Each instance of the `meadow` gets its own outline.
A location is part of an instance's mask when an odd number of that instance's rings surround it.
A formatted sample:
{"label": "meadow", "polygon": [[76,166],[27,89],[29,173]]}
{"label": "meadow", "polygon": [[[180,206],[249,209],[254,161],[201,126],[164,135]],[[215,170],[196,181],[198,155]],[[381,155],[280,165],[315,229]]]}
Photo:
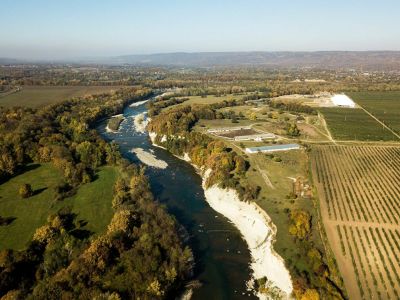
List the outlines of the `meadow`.
{"label": "meadow", "polygon": [[386,91],[384,92],[359,92],[349,93],[349,96],[356,102],[363,107],[373,115],[388,126],[398,133],[400,133],[400,91]]}
{"label": "meadow", "polygon": [[328,127],[335,140],[351,140],[374,141],[388,141],[399,140],[389,130],[385,128],[365,112],[361,109],[343,108],[319,108],[320,113],[324,116]]}
{"label": "meadow", "polygon": [[122,88],[118,86],[23,86],[20,91],[14,93],[2,95],[0,93],[0,106],[8,107],[17,106],[32,107],[34,108],[56,103],[75,97],[105,93],[114,90]]}
{"label": "meadow", "polygon": [[[111,203],[113,195],[113,186],[118,174],[117,169],[109,166],[101,167],[96,175],[97,178],[92,182],[81,186],[75,195],[60,201],[55,200],[56,193],[55,188],[63,179],[62,174],[50,164],[30,164],[22,174],[14,177],[0,185],[0,216],[7,218],[11,218],[11,224],[0,226],[0,250],[8,248],[15,249],[23,249],[30,240],[36,229],[46,223],[47,218],[49,214],[54,213],[63,207],[69,206],[77,216],[77,220],[82,220],[86,225],[81,228],[92,233],[99,233],[103,232],[111,219],[113,212]],[[30,183],[35,195],[25,199],[21,198],[18,193],[19,187],[25,183]]]}

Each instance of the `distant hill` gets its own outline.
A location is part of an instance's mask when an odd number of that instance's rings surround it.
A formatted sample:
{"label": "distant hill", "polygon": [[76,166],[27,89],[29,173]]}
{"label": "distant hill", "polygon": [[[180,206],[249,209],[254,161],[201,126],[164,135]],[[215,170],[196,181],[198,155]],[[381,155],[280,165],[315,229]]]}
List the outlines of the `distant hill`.
{"label": "distant hill", "polygon": [[21,63],[21,61],[16,59],[10,58],[6,58],[0,57],[0,65],[15,64]]}
{"label": "distant hill", "polygon": [[267,66],[281,68],[299,67],[322,68],[360,68],[371,69],[400,70],[400,51],[367,51],[363,52],[351,51],[320,51],[318,52],[225,52],[171,53],[167,53],[144,55],[130,55],[115,57],[110,59],[108,63],[150,65],[190,66],[208,67],[215,66],[232,66],[236,65],[241,66]]}
{"label": "distant hill", "polygon": [[17,64],[36,63],[45,64],[49,63],[54,64],[67,64],[71,63],[80,64],[98,64],[119,65],[123,64],[147,66],[199,67],[247,66],[262,66],[272,68],[307,68],[338,69],[344,68],[349,69],[355,69],[369,71],[375,70],[380,71],[400,71],[400,51],[327,51],[305,52],[261,52],[197,52],[189,53],[185,52],[165,53],[142,55],[130,55],[110,57],[105,57],[57,60],[40,60],[32,61],[8,58],[0,58],[0,64]]}

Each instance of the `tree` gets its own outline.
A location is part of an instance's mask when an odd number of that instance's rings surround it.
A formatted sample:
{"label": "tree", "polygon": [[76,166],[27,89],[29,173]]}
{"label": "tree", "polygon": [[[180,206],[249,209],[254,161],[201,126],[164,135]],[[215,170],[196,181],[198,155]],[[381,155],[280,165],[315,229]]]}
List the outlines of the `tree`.
{"label": "tree", "polygon": [[256,113],[253,112],[249,114],[248,117],[250,120],[257,120],[257,116]]}
{"label": "tree", "polygon": [[300,131],[297,126],[296,123],[288,123],[286,129],[287,135],[292,136],[298,136],[300,135]]}
{"label": "tree", "polygon": [[23,184],[19,189],[19,193],[22,198],[27,198],[32,196],[33,195],[33,191],[31,185],[29,184]]}
{"label": "tree", "polygon": [[94,144],[87,141],[85,141],[81,143],[76,147],[76,151],[81,162],[88,166],[95,168],[101,165],[102,163],[102,155],[101,153]]}
{"label": "tree", "polygon": [[297,210],[290,213],[291,224],[289,228],[289,232],[293,235],[299,239],[303,239],[310,233],[311,227],[311,216],[305,211],[301,210]]}
{"label": "tree", "polygon": [[313,289],[307,289],[303,295],[302,294],[301,300],[319,300],[320,298],[318,293],[317,290]]}

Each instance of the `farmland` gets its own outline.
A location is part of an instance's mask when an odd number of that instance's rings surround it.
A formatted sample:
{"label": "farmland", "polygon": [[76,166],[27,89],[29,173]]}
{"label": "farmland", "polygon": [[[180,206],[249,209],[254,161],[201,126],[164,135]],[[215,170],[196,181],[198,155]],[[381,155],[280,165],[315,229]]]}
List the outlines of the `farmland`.
{"label": "farmland", "polygon": [[400,246],[399,242],[400,236],[400,190],[397,184],[400,178],[400,148],[389,146],[314,146],[311,155],[314,182],[318,190],[322,217],[329,240],[332,247],[351,299],[399,299],[400,281],[399,273],[400,267]]}
{"label": "farmland", "polygon": [[381,121],[394,130],[398,133],[400,133],[400,92],[396,91],[396,92],[387,91],[385,92],[368,92],[348,93],[356,102],[367,110],[373,115]]}
{"label": "farmland", "polygon": [[10,94],[0,95],[0,106],[8,107],[15,106],[38,107],[56,103],[75,97],[85,96],[86,95],[99,94],[120,88],[122,87],[104,86],[24,86],[21,90]]}
{"label": "farmland", "polygon": [[398,140],[398,138],[380,124],[374,119],[361,109],[343,108],[319,108],[319,110],[323,115],[327,123],[329,129],[334,138],[338,140],[352,140],[375,141],[387,141]]}

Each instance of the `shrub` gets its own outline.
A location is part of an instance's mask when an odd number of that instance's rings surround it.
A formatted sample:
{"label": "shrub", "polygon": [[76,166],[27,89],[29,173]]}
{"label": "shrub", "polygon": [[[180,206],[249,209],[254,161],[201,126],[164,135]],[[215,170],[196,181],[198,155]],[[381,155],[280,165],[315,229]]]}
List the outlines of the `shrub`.
{"label": "shrub", "polygon": [[33,195],[33,191],[31,185],[29,184],[23,184],[19,189],[19,195],[23,198],[27,198],[32,196]]}

